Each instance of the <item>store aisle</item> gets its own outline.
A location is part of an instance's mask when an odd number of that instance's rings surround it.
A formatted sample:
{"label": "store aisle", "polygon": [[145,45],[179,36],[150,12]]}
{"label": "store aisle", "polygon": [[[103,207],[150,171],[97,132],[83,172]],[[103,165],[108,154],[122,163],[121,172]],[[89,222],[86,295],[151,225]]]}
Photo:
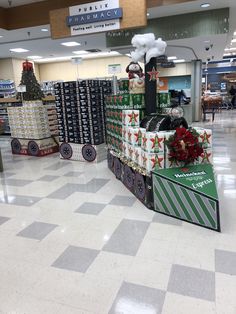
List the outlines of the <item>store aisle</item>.
{"label": "store aisle", "polygon": [[108,169],[105,161],[97,165],[62,160],[56,155],[40,158],[11,155],[9,141],[0,141],[4,162],[5,172],[1,174],[0,197],[0,272],[1,276],[0,295],[0,313],[35,314],[103,314],[107,313],[142,314],[190,314],[236,314],[236,211],[235,207],[236,193],[236,111],[228,111],[216,116],[214,124],[210,122],[203,125],[213,128],[214,144],[214,163],[220,200],[222,234],[161,215],[147,209],[130,193],[123,186]]}

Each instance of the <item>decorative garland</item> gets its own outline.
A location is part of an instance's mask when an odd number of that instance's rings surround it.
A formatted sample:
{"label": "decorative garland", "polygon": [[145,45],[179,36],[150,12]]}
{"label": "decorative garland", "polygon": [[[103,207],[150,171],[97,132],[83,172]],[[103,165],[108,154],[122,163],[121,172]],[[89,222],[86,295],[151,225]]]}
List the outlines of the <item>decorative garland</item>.
{"label": "decorative garland", "polygon": [[177,128],[175,134],[169,137],[169,139],[165,141],[166,144],[169,150],[169,160],[172,162],[182,162],[186,165],[192,163],[198,159],[198,158],[203,152],[202,144],[200,143],[199,142],[198,137],[199,139],[199,134],[195,129]]}

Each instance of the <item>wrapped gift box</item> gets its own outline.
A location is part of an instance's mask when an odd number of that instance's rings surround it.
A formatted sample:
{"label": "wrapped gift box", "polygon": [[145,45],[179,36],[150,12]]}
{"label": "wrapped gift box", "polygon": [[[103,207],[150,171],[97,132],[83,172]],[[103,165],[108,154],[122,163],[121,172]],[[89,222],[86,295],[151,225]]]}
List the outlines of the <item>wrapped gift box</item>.
{"label": "wrapped gift box", "polygon": [[144,132],[142,138],[142,149],[147,152],[152,153],[164,152],[164,142],[165,138],[164,133],[154,132]]}
{"label": "wrapped gift box", "polygon": [[199,133],[199,142],[202,143],[203,147],[204,148],[208,148],[212,147],[212,130],[210,129],[206,129],[197,127],[193,128]]}
{"label": "wrapped gift box", "polygon": [[204,149],[203,152],[199,158],[198,161],[199,164],[213,164],[213,158],[212,149],[210,148],[206,149]]}
{"label": "wrapped gift box", "polygon": [[127,138],[130,145],[134,146],[138,146],[139,142],[139,128],[128,127],[128,131]]}
{"label": "wrapped gift box", "polygon": [[139,110],[123,110],[122,113],[122,124],[126,126],[139,127]]}
{"label": "wrapped gift box", "polygon": [[148,173],[156,169],[164,169],[165,164],[164,153],[165,152],[159,153],[150,153],[143,150],[142,150],[141,154],[142,158],[142,167],[146,169]]}
{"label": "wrapped gift box", "polygon": [[133,158],[134,162],[139,166],[142,167],[142,151],[141,147],[134,147],[134,151]]}

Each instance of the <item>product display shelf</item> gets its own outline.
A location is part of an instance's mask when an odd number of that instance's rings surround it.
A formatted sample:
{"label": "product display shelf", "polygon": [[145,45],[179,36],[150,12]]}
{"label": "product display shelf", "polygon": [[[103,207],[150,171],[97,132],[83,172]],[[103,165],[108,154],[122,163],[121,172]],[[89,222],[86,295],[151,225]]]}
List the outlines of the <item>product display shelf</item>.
{"label": "product display shelf", "polygon": [[4,99],[0,99],[0,119],[2,122],[2,126],[3,124],[1,135],[7,135],[7,136],[11,135],[9,121],[8,115],[7,108],[12,106],[16,106],[20,104],[15,98],[2,98]]}
{"label": "product display shelf", "polygon": [[105,139],[106,141],[105,119],[104,96],[111,93],[111,82],[107,80],[81,80],[77,81],[73,81],[54,84],[56,103],[56,108],[59,127],[60,157],[63,159],[92,162],[98,162],[106,158]]}
{"label": "product display shelf", "polygon": [[15,85],[14,81],[10,80],[0,80],[0,95],[4,97],[14,97],[16,93],[15,86]]}

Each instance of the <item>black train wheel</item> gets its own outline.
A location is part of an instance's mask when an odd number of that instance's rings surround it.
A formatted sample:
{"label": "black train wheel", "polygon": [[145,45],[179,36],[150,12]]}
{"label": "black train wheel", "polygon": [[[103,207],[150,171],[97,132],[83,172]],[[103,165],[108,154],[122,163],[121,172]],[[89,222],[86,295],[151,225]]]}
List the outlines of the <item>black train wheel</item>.
{"label": "black train wheel", "polygon": [[66,143],[62,143],[60,146],[59,150],[61,155],[64,159],[70,159],[72,157],[73,151],[71,146],[69,145],[71,144]]}
{"label": "black train wheel", "polygon": [[38,156],[40,149],[39,151],[39,147],[38,144],[34,141],[29,141],[28,144],[28,154],[32,156]]}
{"label": "black train wheel", "polygon": [[97,153],[95,149],[92,145],[84,145],[82,149],[82,155],[85,160],[89,162],[93,162],[96,158],[97,157]]}
{"label": "black train wheel", "polygon": [[114,173],[117,179],[121,180],[122,173],[122,169],[120,160],[117,158],[115,158],[114,161]]}
{"label": "black train wheel", "polygon": [[124,170],[124,183],[126,187],[130,190],[133,190],[134,186],[134,173],[133,171],[129,166],[125,165]]}
{"label": "black train wheel", "polygon": [[15,138],[13,139],[12,139],[11,143],[12,153],[15,154],[19,154],[21,150],[21,144],[19,140]]}
{"label": "black train wheel", "polygon": [[145,181],[143,177],[144,176],[137,172],[135,174],[135,180],[134,178],[135,184],[134,182],[135,188],[135,194],[139,200],[140,199],[143,203],[145,201],[146,193],[146,188]]}
{"label": "black train wheel", "polygon": [[113,171],[114,162],[114,158],[112,154],[111,155],[110,151],[108,151],[107,156],[108,164],[108,168]]}

